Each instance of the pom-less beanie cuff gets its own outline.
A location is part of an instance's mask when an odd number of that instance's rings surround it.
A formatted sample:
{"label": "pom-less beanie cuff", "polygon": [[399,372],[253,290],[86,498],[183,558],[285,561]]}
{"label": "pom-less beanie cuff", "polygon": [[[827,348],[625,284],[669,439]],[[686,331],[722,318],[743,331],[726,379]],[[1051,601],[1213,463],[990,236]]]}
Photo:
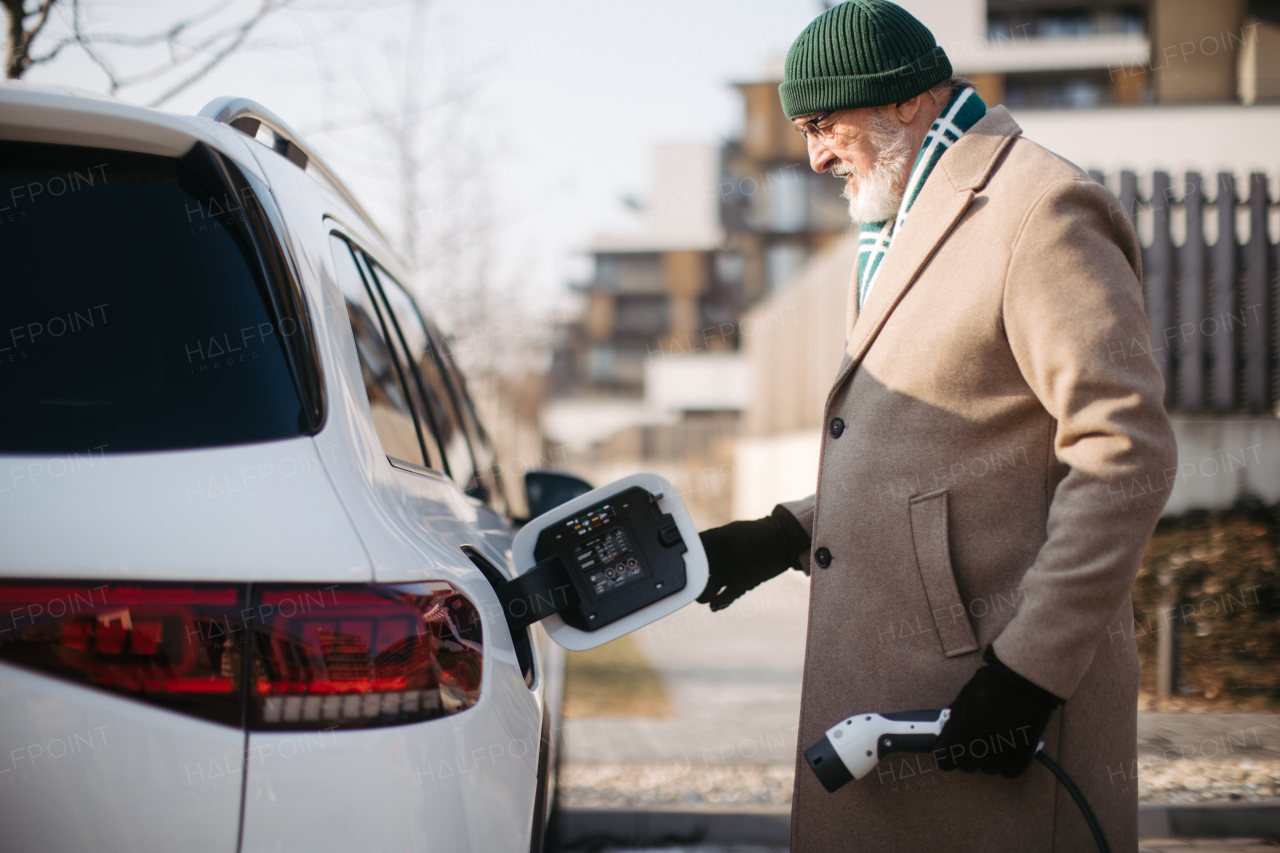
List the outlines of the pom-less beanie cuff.
{"label": "pom-less beanie cuff", "polygon": [[927,27],[892,0],[843,0],[815,18],[795,40],[787,53],[780,93],[783,109],[788,119],[833,110],[880,106],[905,101],[917,96],[949,78],[953,72],[949,59]]}
{"label": "pom-less beanie cuff", "polygon": [[952,67],[942,47],[937,46],[928,54],[907,65],[877,74],[800,78],[783,82],[779,88],[783,109],[788,119],[822,112],[880,106],[907,101],[952,77]]}

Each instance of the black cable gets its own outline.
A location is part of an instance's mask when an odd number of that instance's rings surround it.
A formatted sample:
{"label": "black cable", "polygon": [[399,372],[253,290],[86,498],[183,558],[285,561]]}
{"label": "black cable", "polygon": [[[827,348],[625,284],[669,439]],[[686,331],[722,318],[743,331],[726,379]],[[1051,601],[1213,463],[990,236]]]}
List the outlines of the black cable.
{"label": "black cable", "polygon": [[1080,809],[1091,831],[1101,853],[1110,853],[1110,849],[1102,830],[1095,816],[1081,792],[1062,768],[1041,750],[1036,753],[1035,758],[1043,764],[1052,772],[1071,795]]}

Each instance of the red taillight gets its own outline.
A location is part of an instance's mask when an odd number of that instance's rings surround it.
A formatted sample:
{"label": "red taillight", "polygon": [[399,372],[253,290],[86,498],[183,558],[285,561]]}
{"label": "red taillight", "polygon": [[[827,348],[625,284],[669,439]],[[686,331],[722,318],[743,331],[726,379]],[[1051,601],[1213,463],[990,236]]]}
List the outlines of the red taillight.
{"label": "red taillight", "polygon": [[238,687],[241,680],[244,644],[241,616],[245,593],[241,585],[84,584],[0,584],[0,660],[135,697],[218,722],[240,726],[242,718]]}
{"label": "red taillight", "polygon": [[474,605],[445,582],[397,586],[257,587],[251,625],[255,655],[251,688],[251,726],[262,729],[361,727],[413,722],[451,714],[470,707],[478,701],[483,661],[481,622]]}
{"label": "red taillight", "polygon": [[435,582],[390,586],[200,585],[0,582],[0,661],[112,691],[214,721],[241,727],[247,691],[250,729],[321,729],[391,725],[426,720],[466,710],[478,701],[483,664],[482,628],[477,608],[448,583]]}

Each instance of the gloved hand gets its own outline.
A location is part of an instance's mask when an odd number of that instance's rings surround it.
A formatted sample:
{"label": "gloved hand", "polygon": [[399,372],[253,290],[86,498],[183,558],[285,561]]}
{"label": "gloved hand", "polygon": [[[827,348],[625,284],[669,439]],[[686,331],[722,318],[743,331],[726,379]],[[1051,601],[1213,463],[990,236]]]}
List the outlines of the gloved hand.
{"label": "gloved hand", "polygon": [[712,612],[723,609],[746,592],[790,568],[799,568],[801,554],[810,548],[810,537],[793,514],[781,505],[776,505],[770,516],[757,520],[732,522],[726,525],[700,532],[700,537],[708,559],[710,575],[707,585],[696,601],[710,605]]}
{"label": "gloved hand", "polygon": [[1010,779],[1020,776],[1033,760],[1040,739],[1053,712],[1063,702],[1059,698],[1011,670],[996,657],[993,647],[989,646],[982,657],[988,665],[979,668],[950,705],[951,713],[939,736],[933,753],[939,769],[946,771],[957,769],[970,773],[980,769],[991,776],[997,773]]}

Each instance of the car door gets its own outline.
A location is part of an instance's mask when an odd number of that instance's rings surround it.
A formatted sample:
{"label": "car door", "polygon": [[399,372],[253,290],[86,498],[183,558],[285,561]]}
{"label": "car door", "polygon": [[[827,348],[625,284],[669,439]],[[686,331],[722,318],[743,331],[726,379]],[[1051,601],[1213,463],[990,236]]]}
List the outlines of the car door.
{"label": "car door", "polygon": [[[481,520],[479,502],[464,495],[444,473],[448,458],[430,424],[419,417],[418,385],[404,351],[397,323],[373,278],[365,254],[342,236],[326,231],[321,238],[332,262],[325,312],[350,323],[350,339],[338,341],[344,355],[333,365],[345,376],[330,421],[359,438],[357,458],[372,501],[367,502],[341,449],[331,452],[334,478],[345,485],[379,585],[432,584],[442,577],[476,603],[482,618],[481,688],[475,705],[448,717],[401,725],[321,731],[312,745],[291,731],[253,730],[248,737],[243,850],[354,849],[357,837],[379,849],[512,849],[529,837],[536,798],[540,707],[524,680],[503,621],[484,614],[491,606],[484,580],[461,549]],[[382,621],[376,631],[352,615],[350,625],[322,626],[327,635],[359,638],[369,650],[382,643]],[[288,720],[289,707],[281,707],[281,720]]]}
{"label": "car door", "polygon": [[[498,480],[480,474],[468,429],[465,411],[474,417],[459,380],[449,378],[454,366],[444,362],[434,332],[402,285],[352,240],[336,231],[330,238],[340,279],[345,275],[350,281],[342,285],[349,315],[356,317],[362,312],[375,317],[386,345],[384,376],[394,375],[401,384],[396,420],[413,416],[423,451],[408,460],[388,453],[416,511],[415,522],[468,557],[496,587],[515,575],[510,556],[513,534],[509,518],[502,511],[506,505],[496,488],[485,486]],[[519,665],[526,684],[533,690],[537,682],[537,657],[531,632],[522,630],[512,637],[518,648]],[[443,509],[439,500],[413,500],[414,491],[431,480],[437,494],[439,479],[449,480],[465,497]],[[394,434],[375,417],[375,426],[390,433],[383,443],[408,437],[408,428],[402,423]],[[375,390],[369,390],[373,409]]]}

